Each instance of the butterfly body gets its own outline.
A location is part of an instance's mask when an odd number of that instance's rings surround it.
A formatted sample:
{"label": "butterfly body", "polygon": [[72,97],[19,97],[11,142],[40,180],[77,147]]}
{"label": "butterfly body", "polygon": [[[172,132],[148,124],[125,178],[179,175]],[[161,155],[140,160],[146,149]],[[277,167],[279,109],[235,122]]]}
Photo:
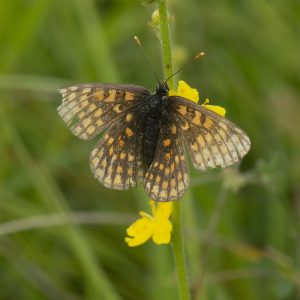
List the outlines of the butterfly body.
{"label": "butterfly body", "polygon": [[157,86],[155,93],[151,93],[148,89],[135,85],[106,83],[108,84],[89,84],[75,85],[60,89],[63,99],[62,103],[58,108],[58,112],[73,134],[84,140],[89,140],[105,130],[107,131],[95,147],[90,156],[90,165],[95,178],[106,187],[118,190],[125,190],[136,186],[139,180],[142,183],[147,194],[156,201],[171,201],[179,199],[185,192],[189,183],[189,177],[185,149],[189,154],[194,167],[202,171],[220,166],[224,168],[240,161],[250,149],[250,140],[244,131],[225,118],[202,106],[182,97],[168,95],[168,87],[166,83],[162,83]]}
{"label": "butterfly body", "polygon": [[163,117],[165,117],[166,98],[169,90],[168,86],[165,84],[159,84],[157,88],[155,93],[150,95],[146,102],[145,108],[146,108],[145,118],[142,131],[143,133],[142,152],[143,164],[144,168],[148,169],[153,161],[155,154]]}

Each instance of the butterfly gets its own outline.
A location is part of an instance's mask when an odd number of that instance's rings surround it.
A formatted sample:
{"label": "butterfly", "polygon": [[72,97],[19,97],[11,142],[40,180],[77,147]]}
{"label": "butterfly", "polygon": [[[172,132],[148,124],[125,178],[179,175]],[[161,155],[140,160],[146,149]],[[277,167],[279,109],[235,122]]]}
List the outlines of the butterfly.
{"label": "butterfly", "polygon": [[194,167],[203,171],[207,169],[219,166],[224,168],[238,162],[247,154],[251,145],[250,140],[246,133],[234,124],[225,118],[202,106],[180,96],[168,96],[169,88],[166,82],[160,82],[153,93],[141,86],[125,84],[84,84],[69,86],[59,90],[62,96],[62,103],[58,108],[58,113],[74,135],[84,140],[90,140],[105,130],[105,134],[99,141],[91,153],[90,158],[90,167],[96,179],[106,187],[117,190],[126,190],[141,183],[149,197],[157,201],[173,201],[183,196],[189,184],[189,174],[186,155],[186,149],[189,154]]}

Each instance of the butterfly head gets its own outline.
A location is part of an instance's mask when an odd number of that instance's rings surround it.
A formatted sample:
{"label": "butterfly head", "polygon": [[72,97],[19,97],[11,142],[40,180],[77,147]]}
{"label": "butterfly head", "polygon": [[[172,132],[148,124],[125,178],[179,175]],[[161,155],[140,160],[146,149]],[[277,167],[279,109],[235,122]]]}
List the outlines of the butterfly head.
{"label": "butterfly head", "polygon": [[167,82],[160,82],[156,88],[156,95],[161,96],[159,97],[164,97],[168,95],[169,89]]}

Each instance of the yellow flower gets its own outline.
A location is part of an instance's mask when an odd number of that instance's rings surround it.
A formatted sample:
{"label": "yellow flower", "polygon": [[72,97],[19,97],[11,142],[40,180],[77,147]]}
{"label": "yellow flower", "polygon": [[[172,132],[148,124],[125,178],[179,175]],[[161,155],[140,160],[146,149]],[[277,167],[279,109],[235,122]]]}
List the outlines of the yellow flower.
{"label": "yellow flower", "polygon": [[125,242],[131,247],[139,246],[147,241],[152,237],[153,242],[157,244],[157,245],[170,243],[171,237],[172,228],[172,224],[169,219],[172,213],[172,202],[163,202],[157,203],[151,199],[149,202],[152,212],[152,216],[142,211],[138,214],[142,217],[136,221],[127,228],[127,233],[129,237],[125,237]]}
{"label": "yellow flower", "polygon": [[[198,103],[199,99],[199,92],[195,89],[190,87],[185,81],[181,80],[178,83],[177,91],[172,91],[172,89],[169,93],[169,96],[180,96],[190,100],[196,103]],[[226,111],[224,107],[213,105],[209,105],[209,99],[206,99],[204,103],[200,105],[206,108],[213,111],[218,114],[225,117]]]}

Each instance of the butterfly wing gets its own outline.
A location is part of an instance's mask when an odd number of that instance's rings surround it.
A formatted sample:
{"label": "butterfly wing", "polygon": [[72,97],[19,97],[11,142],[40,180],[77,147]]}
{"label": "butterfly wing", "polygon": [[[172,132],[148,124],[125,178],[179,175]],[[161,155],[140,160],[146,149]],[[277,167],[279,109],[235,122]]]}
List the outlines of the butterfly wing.
{"label": "butterfly wing", "polygon": [[179,130],[175,120],[171,115],[167,115],[162,121],[160,133],[157,144],[156,152],[152,163],[150,167],[147,171],[144,178],[144,188],[149,197],[157,201],[171,201],[180,198],[185,192],[189,182],[189,178],[187,164],[185,158],[183,143],[182,139],[179,135]]}
{"label": "butterfly wing", "polygon": [[90,165],[95,178],[107,188],[119,190],[124,190],[136,186],[138,177],[144,176],[138,172],[142,172],[141,145],[142,147],[142,125],[143,115],[138,111],[133,111],[120,119],[120,122],[114,124],[108,131],[105,136],[101,139],[92,152],[90,158]]}
{"label": "butterfly wing", "polygon": [[94,137],[108,127],[109,129],[105,136],[101,139],[95,147],[90,156],[90,166],[95,178],[105,186],[113,189],[122,190],[136,186],[138,175],[138,171],[141,164],[141,146],[143,113],[141,109],[151,92],[142,87],[131,85],[99,84],[86,84],[84,85],[72,86],[61,89],[60,92],[64,98],[62,104],[58,107],[58,111],[63,120],[75,135],[82,139],[88,140]]}
{"label": "butterfly wing", "polygon": [[251,145],[250,140],[246,133],[234,124],[225,118],[202,106],[184,98],[177,96],[170,96],[167,110],[177,114],[178,126],[182,136],[186,144],[194,166],[201,170],[205,170],[209,168],[214,168],[218,166],[225,168],[241,160],[246,155],[249,150]]}
{"label": "butterfly wing", "polygon": [[66,124],[71,129],[72,133],[82,139],[87,140],[91,139],[120,118],[134,108],[138,106],[150,95],[150,91],[142,87],[134,85],[114,84],[83,84],[66,87],[59,90],[62,95],[63,100],[61,105],[58,108],[58,112]]}

